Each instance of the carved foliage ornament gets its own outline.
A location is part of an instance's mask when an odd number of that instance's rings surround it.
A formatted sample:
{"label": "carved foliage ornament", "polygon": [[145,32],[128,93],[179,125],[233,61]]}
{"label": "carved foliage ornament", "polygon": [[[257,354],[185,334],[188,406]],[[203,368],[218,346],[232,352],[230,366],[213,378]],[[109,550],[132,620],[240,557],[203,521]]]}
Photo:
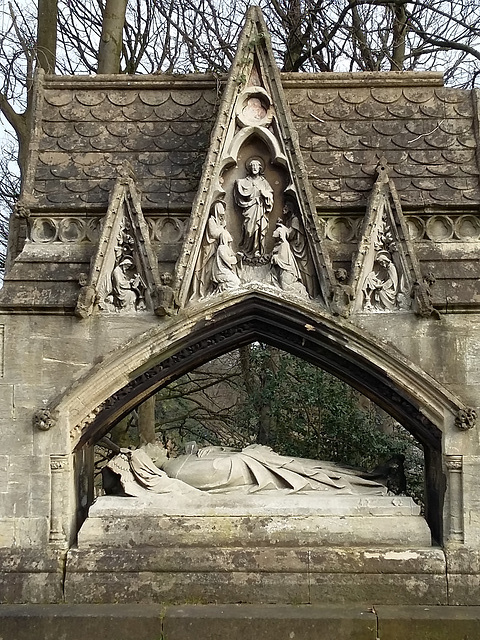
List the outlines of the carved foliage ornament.
{"label": "carved foliage ornament", "polygon": [[46,431],[50,429],[56,425],[56,417],[52,411],[48,408],[41,408],[34,413],[33,418],[33,426],[38,429],[42,431]]}
{"label": "carved foliage ornament", "polygon": [[476,424],[477,415],[477,411],[473,408],[469,407],[465,407],[464,409],[460,409],[457,413],[455,420],[455,426],[459,429],[464,431],[469,430],[474,428]]}

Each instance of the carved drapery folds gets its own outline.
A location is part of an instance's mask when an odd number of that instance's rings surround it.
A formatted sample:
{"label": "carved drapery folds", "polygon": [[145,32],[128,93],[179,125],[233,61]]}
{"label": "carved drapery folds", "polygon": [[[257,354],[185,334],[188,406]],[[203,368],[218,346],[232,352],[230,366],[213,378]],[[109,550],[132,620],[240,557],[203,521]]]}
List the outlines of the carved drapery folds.
{"label": "carved drapery folds", "polygon": [[434,311],[432,306],[427,283],[422,279],[419,264],[408,238],[408,234],[399,198],[393,180],[389,179],[387,162],[382,158],[377,168],[378,177],[373,188],[368,204],[357,256],[353,264],[352,277],[352,288],[354,292],[353,310],[361,312],[388,312],[412,309],[413,300],[416,313],[423,316],[431,315]]}
{"label": "carved drapery folds", "polygon": [[333,273],[325,254],[317,225],[315,210],[309,194],[305,169],[276,66],[260,13],[252,9],[241,37],[238,55],[232,69],[224,95],[199,191],[193,207],[190,227],[177,268],[177,282],[180,306],[226,291],[254,284],[270,286],[294,295],[317,299],[326,304],[330,298]]}
{"label": "carved drapery folds", "polygon": [[150,309],[161,315],[169,313],[174,304],[171,296],[170,306],[166,309],[165,300],[165,287],[172,288],[161,281],[158,271],[157,261],[150,244],[148,228],[141,209],[140,197],[135,185],[133,171],[127,162],[119,169],[119,176],[113,189],[94,260],[89,274],[82,274],[79,281],[81,287],[75,312],[78,317],[87,318],[96,307],[103,312],[133,313]]}

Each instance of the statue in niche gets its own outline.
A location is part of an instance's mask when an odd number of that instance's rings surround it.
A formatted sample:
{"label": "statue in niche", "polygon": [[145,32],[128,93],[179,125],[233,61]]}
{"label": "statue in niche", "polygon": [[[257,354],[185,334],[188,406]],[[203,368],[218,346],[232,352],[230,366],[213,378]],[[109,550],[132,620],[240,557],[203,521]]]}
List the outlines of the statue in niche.
{"label": "statue in niche", "polygon": [[281,492],[288,494],[319,492],[330,494],[359,495],[387,495],[386,479],[372,479],[371,474],[334,463],[279,455],[264,445],[250,445],[239,451],[229,447],[211,446],[198,449],[195,443],[189,443],[189,453],[171,458],[167,457],[167,451],[159,444],[149,445],[133,451],[117,448],[118,454],[110,460],[103,472],[105,493],[139,496],[144,495],[146,491],[157,493],[177,492],[186,494],[203,492],[216,493],[230,493],[234,492],[247,494]]}
{"label": "statue in niche", "polygon": [[298,212],[297,204],[287,199],[283,208],[284,222],[288,229],[288,240],[299,269],[301,274],[301,279],[306,288],[309,295],[313,297],[315,289],[314,269],[309,256],[305,233]]}
{"label": "statue in niche", "polygon": [[364,299],[363,309],[367,311],[392,311],[399,308],[397,297],[399,290],[399,279],[397,270],[393,262],[390,254],[386,251],[379,251],[376,253],[372,271],[368,273],[364,281],[362,288]]}
{"label": "statue in niche", "polygon": [[271,260],[274,280],[282,290],[302,295],[307,295],[306,289],[302,282],[301,273],[295,256],[289,241],[289,229],[279,220],[277,223],[273,236],[275,243],[272,253]]}
{"label": "statue in niche", "polygon": [[211,293],[212,277],[212,267],[216,253],[220,236],[226,225],[225,216],[225,204],[222,202],[215,202],[209,217],[201,247],[193,281],[193,286],[192,299],[202,298]]}
{"label": "statue in niche", "polygon": [[239,250],[248,258],[257,258],[265,255],[265,241],[268,227],[269,215],[273,208],[273,190],[263,174],[264,166],[262,159],[254,156],[246,162],[247,176],[236,180],[234,186],[234,199],[237,205],[241,209],[243,216],[243,231]]}
{"label": "statue in niche", "polygon": [[112,273],[112,291],[110,295],[113,305],[117,310],[130,311],[145,310],[144,294],[146,287],[140,275],[135,271],[133,260],[126,256],[115,268]]}
{"label": "statue in niche", "polygon": [[226,290],[237,288],[241,282],[237,272],[237,257],[231,246],[233,240],[228,230],[225,227],[220,234],[215,255],[211,269],[211,278],[214,285],[214,292],[219,293]]}

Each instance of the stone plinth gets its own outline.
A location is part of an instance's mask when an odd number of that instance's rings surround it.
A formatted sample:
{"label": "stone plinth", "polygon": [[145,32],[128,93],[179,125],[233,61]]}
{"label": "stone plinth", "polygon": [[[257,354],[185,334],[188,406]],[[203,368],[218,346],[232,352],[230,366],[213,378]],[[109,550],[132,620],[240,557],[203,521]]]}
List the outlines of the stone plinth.
{"label": "stone plinth", "polygon": [[399,546],[428,547],[432,541],[426,521],[420,515],[420,509],[410,498],[397,496],[389,497],[329,496],[312,493],[287,495],[213,495],[175,496],[171,494],[155,495],[147,499],[109,496],[100,497],[90,508],[89,516],[79,532],[78,541],[79,548],[104,546],[125,547],[149,545],[159,547],[197,546],[225,547],[276,546],[311,547],[323,546]]}

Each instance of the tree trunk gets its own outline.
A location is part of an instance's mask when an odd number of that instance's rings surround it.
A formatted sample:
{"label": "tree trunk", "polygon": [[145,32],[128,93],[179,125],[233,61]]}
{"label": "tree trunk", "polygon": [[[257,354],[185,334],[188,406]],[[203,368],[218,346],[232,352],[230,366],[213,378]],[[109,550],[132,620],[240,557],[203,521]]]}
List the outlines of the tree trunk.
{"label": "tree trunk", "polygon": [[37,44],[37,55],[38,65],[48,73],[52,74],[55,72],[56,58],[57,28],[58,0],[39,0],[38,5]]}
{"label": "tree trunk", "polygon": [[152,396],[140,405],[138,407],[138,431],[141,445],[155,442],[155,396]]}
{"label": "tree trunk", "polygon": [[120,64],[122,49],[122,41],[125,19],[127,0],[106,0],[106,4],[103,15],[102,31],[98,59],[98,74],[116,74],[120,72]]}
{"label": "tree trunk", "polygon": [[408,27],[405,6],[401,5],[402,6],[394,6],[393,43],[392,49],[391,70],[394,71],[399,71],[403,70],[405,58],[406,44],[406,38]]}

